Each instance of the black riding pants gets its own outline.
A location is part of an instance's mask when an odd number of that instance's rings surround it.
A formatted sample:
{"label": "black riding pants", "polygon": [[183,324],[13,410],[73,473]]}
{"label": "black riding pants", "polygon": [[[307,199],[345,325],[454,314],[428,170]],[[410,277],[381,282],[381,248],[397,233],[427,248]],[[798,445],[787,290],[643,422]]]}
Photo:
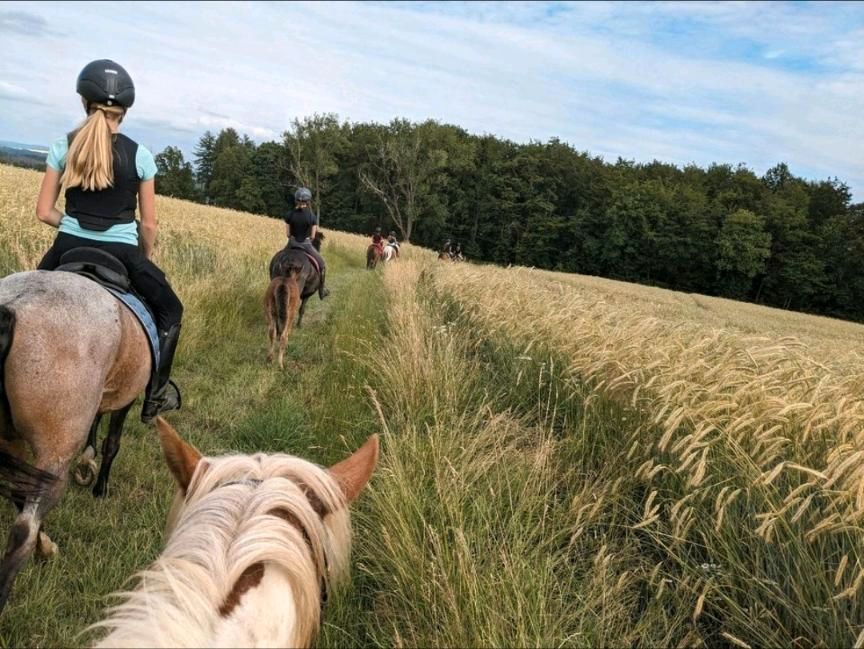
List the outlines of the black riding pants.
{"label": "black riding pants", "polygon": [[166,331],[175,324],[181,323],[183,311],[182,304],[168,282],[163,272],[154,264],[145,258],[141,250],[135,245],[116,243],[106,243],[78,237],[65,233],[58,233],[54,242],[38,266],[38,270],[53,270],[58,266],[62,255],[72,249],[82,247],[91,247],[100,249],[111,254],[120,260],[126,268],[133,288],[145,301],[152,310],[159,331]]}

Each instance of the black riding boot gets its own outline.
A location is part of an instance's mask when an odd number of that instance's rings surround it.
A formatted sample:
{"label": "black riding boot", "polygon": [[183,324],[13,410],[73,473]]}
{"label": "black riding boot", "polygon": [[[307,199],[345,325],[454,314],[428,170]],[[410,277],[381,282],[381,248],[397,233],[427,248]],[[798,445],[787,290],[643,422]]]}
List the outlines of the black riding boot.
{"label": "black riding boot", "polygon": [[319,298],[322,300],[330,294],[329,289],[325,288],[325,271],[322,270],[320,277],[319,290]]}
{"label": "black riding boot", "polygon": [[174,356],[179,338],[181,325],[178,323],[165,332],[160,332],[160,360],[158,369],[152,373],[150,382],[147,389],[141,415],[142,422],[149,423],[161,412],[181,409],[181,398],[179,390],[174,382],[169,380]]}

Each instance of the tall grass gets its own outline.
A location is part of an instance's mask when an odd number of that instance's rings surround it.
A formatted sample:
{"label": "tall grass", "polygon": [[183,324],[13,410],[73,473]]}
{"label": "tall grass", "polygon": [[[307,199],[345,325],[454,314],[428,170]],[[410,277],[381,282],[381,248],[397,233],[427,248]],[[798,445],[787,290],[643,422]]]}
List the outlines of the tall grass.
{"label": "tall grass", "polygon": [[862,609],[858,592],[864,577],[861,560],[862,429],[861,368],[843,371],[820,362],[795,338],[770,339],[731,329],[717,329],[678,317],[629,311],[607,301],[608,294],[582,285],[575,291],[528,271],[441,266],[434,278],[439,296],[462,318],[464,330],[494,348],[532,362],[550,358],[562,371],[554,381],[559,395],[620,418],[620,429],[613,443],[583,445],[580,453],[593,499],[573,506],[574,535],[613,533],[602,525],[597,533],[597,517],[610,516],[627,531],[623,538],[638,545],[640,557],[654,564],[642,587],[642,601],[666,600],[665,610],[693,612],[689,621],[655,619],[642,610],[634,624],[651,619],[654,632],[666,630],[663,641],[850,645],[860,640]]}
{"label": "tall grass", "polygon": [[567,561],[565,536],[567,508],[554,497],[558,481],[549,432],[495,406],[482,364],[472,359],[471,343],[441,320],[424,298],[420,262],[406,263],[385,270],[384,286],[389,299],[387,342],[370,363],[374,369],[373,398],[386,427],[385,450],[364,518],[359,520],[355,550],[371,593],[373,614],[366,623],[367,640],[376,645],[421,646],[544,646],[561,644],[573,627],[572,580],[559,570]]}

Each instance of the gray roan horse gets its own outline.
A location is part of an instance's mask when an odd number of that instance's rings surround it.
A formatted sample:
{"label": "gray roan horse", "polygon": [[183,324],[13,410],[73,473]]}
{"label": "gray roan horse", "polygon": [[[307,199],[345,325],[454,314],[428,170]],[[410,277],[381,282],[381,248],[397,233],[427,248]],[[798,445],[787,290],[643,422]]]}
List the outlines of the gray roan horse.
{"label": "gray roan horse", "polygon": [[[278,342],[278,360],[280,368],[284,368],[284,353],[288,338],[291,332],[295,315],[297,316],[296,326],[300,328],[308,299],[318,291],[320,282],[320,275],[307,254],[300,249],[291,248],[289,243],[271,259],[269,270],[271,281],[265,296],[265,311],[267,319],[270,344],[267,360],[272,361]],[[316,250],[320,250],[324,235],[319,231],[312,243]]]}
{"label": "gray roan horse", "polygon": [[101,414],[112,412],[108,434],[102,447],[103,459],[93,494],[104,496],[111,464],[117,452],[123,422],[135,398],[146,389],[151,370],[151,354],[145,333],[133,314],[116,298],[92,280],[67,272],[30,271],[12,274],[0,280],[0,494],[12,501],[18,510],[0,566],[0,612],[5,605],[15,577],[36,547],[44,554],[53,555],[58,549],[41,529],[44,518],[61,497],[67,486],[71,464],[87,443],[90,432],[94,440]]}

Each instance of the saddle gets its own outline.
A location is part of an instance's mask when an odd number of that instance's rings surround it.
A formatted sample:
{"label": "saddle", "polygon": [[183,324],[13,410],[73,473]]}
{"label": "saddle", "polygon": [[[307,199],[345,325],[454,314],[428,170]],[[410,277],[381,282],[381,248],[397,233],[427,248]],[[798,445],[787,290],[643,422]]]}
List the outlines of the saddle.
{"label": "saddle", "polygon": [[288,249],[291,250],[295,250],[303,253],[309,260],[312,265],[320,276],[321,269],[317,259],[306,250],[301,243],[292,240],[289,242]]}
{"label": "saddle", "polygon": [[140,296],[133,290],[127,270],[123,263],[113,255],[100,249],[88,247],[79,247],[66,252],[60,257],[60,264],[53,270],[68,272],[83,276],[99,284],[123,303],[133,314],[142,326],[150,344],[154,367],[158,367],[160,352],[159,338],[152,310]]}
{"label": "saddle", "polygon": [[68,251],[60,257],[60,264],[54,270],[75,273],[89,278],[103,286],[124,292],[131,292],[131,284],[126,268],[116,257],[100,249],[87,247],[81,247]]}

